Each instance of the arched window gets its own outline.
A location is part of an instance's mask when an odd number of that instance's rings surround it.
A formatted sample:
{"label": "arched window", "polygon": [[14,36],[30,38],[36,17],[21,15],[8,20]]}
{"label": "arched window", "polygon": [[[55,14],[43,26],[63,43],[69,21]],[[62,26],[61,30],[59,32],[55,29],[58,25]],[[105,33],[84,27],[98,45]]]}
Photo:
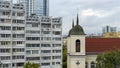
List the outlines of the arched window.
{"label": "arched window", "polygon": [[95,63],[93,62],[91,62],[91,68],[95,68]]}
{"label": "arched window", "polygon": [[88,68],[88,62],[86,62],[85,67],[86,68]]}
{"label": "arched window", "polygon": [[80,40],[76,40],[76,52],[80,52]]}

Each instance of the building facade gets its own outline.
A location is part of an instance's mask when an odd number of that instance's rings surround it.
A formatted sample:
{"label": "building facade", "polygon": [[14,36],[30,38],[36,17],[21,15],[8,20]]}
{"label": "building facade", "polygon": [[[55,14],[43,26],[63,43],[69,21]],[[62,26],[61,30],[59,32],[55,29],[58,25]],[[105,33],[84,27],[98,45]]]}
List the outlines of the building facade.
{"label": "building facade", "polygon": [[31,14],[35,14],[39,16],[49,16],[49,0],[26,0],[25,5],[26,3],[26,13],[29,17]]}
{"label": "building facade", "polygon": [[10,1],[0,1],[0,61],[2,65],[3,68],[19,68],[23,67],[25,60],[25,16],[24,5],[19,3],[20,4],[14,4]]}
{"label": "building facade", "polygon": [[72,28],[69,32],[69,34],[67,38],[67,68],[95,68],[96,63],[96,59],[99,54],[106,52],[115,50],[120,49],[120,38],[87,38],[85,34],[84,30],[78,23],[78,16],[77,19],[77,25],[73,26]]}
{"label": "building facade", "polygon": [[104,37],[109,38],[119,38],[120,36],[120,32],[106,32],[104,35]]}
{"label": "building facade", "polygon": [[31,16],[27,16],[26,18],[24,4],[22,3],[17,3],[13,4],[12,1],[0,1],[0,65],[2,65],[2,68],[23,68],[25,62],[29,61],[32,63],[36,63],[40,65],[40,68],[62,68],[62,19],[61,17],[51,18],[53,17],[44,16],[40,16],[32,14]]}
{"label": "building facade", "polygon": [[32,64],[33,62],[39,64],[40,66],[40,68],[61,68],[62,66],[62,19],[60,17],[56,18],[47,17],[45,16],[46,17],[41,17],[34,15],[30,16],[28,16],[26,20],[26,61],[30,61]]}

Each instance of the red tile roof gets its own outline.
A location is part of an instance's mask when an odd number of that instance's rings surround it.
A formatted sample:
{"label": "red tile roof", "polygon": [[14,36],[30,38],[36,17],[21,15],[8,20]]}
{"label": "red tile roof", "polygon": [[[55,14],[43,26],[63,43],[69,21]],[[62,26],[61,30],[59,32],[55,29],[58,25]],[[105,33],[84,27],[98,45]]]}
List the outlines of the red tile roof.
{"label": "red tile roof", "polygon": [[86,52],[99,52],[97,53],[101,52],[112,51],[113,50],[120,49],[120,38],[86,38]]}

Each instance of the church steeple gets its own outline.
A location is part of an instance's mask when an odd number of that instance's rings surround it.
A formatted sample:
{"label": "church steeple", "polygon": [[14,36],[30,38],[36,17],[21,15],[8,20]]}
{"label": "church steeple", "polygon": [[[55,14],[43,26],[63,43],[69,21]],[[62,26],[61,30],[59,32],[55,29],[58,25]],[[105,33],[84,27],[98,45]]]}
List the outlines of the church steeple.
{"label": "church steeple", "polygon": [[79,17],[77,12],[77,17],[76,24],[79,25]]}
{"label": "church steeple", "polygon": [[72,23],[72,29],[74,26],[74,19]]}

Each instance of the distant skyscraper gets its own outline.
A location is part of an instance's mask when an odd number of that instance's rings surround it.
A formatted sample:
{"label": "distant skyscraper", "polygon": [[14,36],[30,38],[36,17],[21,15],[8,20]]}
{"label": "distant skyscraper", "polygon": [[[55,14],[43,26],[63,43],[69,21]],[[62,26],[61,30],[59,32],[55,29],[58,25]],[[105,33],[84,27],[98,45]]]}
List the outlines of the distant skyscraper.
{"label": "distant skyscraper", "polygon": [[103,26],[103,34],[107,32],[116,32],[116,27],[105,26],[104,28]]}
{"label": "distant skyscraper", "polygon": [[31,14],[35,14],[41,16],[49,16],[49,0],[26,0],[26,14],[30,16]]}

